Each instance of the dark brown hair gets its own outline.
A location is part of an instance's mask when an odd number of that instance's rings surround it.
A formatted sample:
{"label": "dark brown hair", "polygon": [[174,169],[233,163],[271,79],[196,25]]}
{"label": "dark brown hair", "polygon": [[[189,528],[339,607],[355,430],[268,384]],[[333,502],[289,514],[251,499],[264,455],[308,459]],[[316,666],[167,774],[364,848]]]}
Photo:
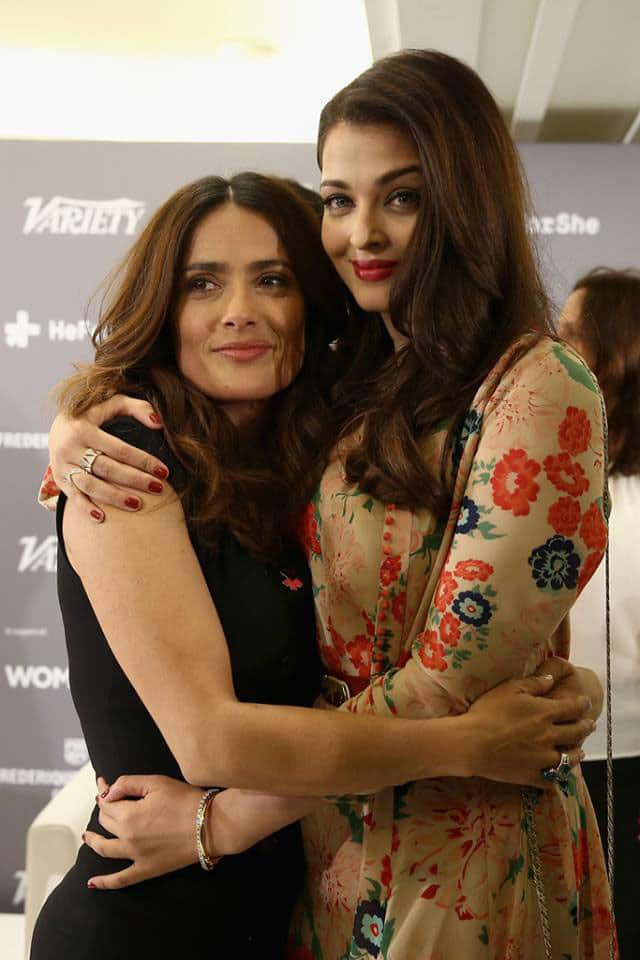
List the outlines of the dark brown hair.
{"label": "dark brown hair", "polygon": [[573,288],[584,292],[580,307],[580,323],[578,329],[572,331],[580,340],[602,390],[606,406],[609,435],[610,474],[634,475],[640,472],[640,272],[633,270],[614,270],[598,267],[579,279]]}
{"label": "dark brown hair", "polygon": [[[93,405],[119,392],[147,398],[160,412],[169,444],[185,470],[178,488],[188,520],[214,545],[225,526],[259,558],[273,557],[282,546],[289,520],[305,505],[322,470],[326,455],[331,358],[328,343],[336,336],[344,309],[344,293],[320,242],[320,218],[309,203],[281,179],[245,172],[226,180],[211,175],[181,188],[159,208],[110,280],[93,340],[96,359],[62,384],[58,392],[59,406],[72,416],[81,415]],[[285,248],[305,302],[305,354],[301,371],[291,385],[269,401],[264,415],[246,429],[237,429],[216,402],[184,378],[177,367],[174,313],[181,285],[180,273],[194,229],[210,211],[229,202],[260,215],[272,226]]]}
{"label": "dark brown hair", "polygon": [[[346,428],[362,425],[362,440],[347,458],[347,478],[384,501],[395,501],[409,507],[428,507],[443,516],[449,509],[451,479],[448,453],[477,389],[508,346],[527,331],[550,332],[548,305],[526,229],[527,194],[517,153],[495,101],[477,74],[458,60],[436,51],[408,50],[378,61],[341,91],[322,109],[317,150],[320,163],[327,134],[338,124],[390,124],[407,132],[416,144],[424,177],[424,196],[413,239],[394,280],[390,304],[391,322],[411,341],[402,353],[393,357],[379,318],[360,314],[364,330],[354,346],[354,365],[340,392],[344,418],[356,411]],[[439,470],[427,467],[419,440],[445,424],[448,438]]]}

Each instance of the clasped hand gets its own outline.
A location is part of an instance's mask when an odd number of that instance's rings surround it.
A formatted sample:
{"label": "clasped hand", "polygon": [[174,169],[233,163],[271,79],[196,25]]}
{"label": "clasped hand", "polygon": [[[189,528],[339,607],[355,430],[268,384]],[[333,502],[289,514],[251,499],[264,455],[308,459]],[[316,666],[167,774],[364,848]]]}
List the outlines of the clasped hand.
{"label": "clasped hand", "polygon": [[123,776],[109,789],[109,800],[102,796],[108,786],[102,778],[98,777],[98,788],[101,793],[95,798],[99,808],[99,821],[102,827],[115,836],[109,839],[88,830],[84,835],[84,842],[99,855],[106,858],[133,860],[130,866],[116,873],[91,878],[88,885],[93,889],[111,890],[119,889],[180,869],[198,862],[195,840],[195,821],[198,805],[203,792],[201,788],[164,776]]}

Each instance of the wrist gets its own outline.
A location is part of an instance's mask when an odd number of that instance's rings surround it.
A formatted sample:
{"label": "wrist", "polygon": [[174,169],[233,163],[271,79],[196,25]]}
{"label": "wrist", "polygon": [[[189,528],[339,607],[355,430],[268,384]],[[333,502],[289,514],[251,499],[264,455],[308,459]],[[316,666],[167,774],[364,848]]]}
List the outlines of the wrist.
{"label": "wrist", "polygon": [[425,744],[429,745],[428,752],[425,758],[423,778],[454,777],[465,778],[476,775],[476,761],[479,745],[477,741],[478,732],[470,718],[468,712],[460,715],[423,720],[428,734],[422,741],[422,753],[425,754]]}
{"label": "wrist", "polygon": [[224,790],[212,797],[206,812],[203,828],[203,840],[207,854],[212,859],[235,853],[230,828],[232,822],[225,812],[225,807],[228,791]]}
{"label": "wrist", "polygon": [[219,791],[215,788],[211,788],[202,795],[197,811],[195,824],[196,840],[196,847],[200,866],[207,871],[213,870],[221,858],[221,854],[213,850],[212,844],[208,842],[209,838],[206,824],[211,821],[211,811]]}
{"label": "wrist", "polygon": [[446,757],[447,764],[454,769],[447,775],[467,778],[481,775],[479,769],[484,752],[484,739],[482,731],[469,712],[446,718],[446,721],[449,725],[449,736],[447,741],[450,745],[450,755]]}

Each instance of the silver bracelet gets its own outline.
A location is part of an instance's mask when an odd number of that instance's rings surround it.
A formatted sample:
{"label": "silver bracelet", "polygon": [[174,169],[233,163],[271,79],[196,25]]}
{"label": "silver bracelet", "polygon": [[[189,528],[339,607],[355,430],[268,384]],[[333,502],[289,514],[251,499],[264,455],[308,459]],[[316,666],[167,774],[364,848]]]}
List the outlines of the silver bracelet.
{"label": "silver bracelet", "polygon": [[206,852],[203,840],[203,832],[207,810],[209,805],[212,800],[222,789],[214,787],[205,791],[198,805],[195,822],[195,826],[196,846],[198,854],[199,863],[203,870],[208,871],[213,870],[223,856],[213,857],[209,857]]}

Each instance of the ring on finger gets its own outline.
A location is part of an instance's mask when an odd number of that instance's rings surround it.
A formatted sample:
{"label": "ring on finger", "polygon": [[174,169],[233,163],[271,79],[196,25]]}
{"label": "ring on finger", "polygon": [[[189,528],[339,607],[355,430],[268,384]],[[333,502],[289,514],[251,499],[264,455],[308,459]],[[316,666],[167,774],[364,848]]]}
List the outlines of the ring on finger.
{"label": "ring on finger", "polygon": [[93,448],[86,448],[80,460],[80,465],[81,469],[92,475],[94,462],[99,456],[103,455],[102,452]]}
{"label": "ring on finger", "polygon": [[63,475],[63,480],[72,485],[74,488],[80,492],[82,492],[73,479],[74,474],[76,474],[84,472],[82,468],[79,467],[72,469],[67,473]]}
{"label": "ring on finger", "polygon": [[568,753],[562,752],[558,766],[548,768],[542,771],[542,776],[549,782],[560,784],[566,783],[571,772],[572,767],[570,758]]}

